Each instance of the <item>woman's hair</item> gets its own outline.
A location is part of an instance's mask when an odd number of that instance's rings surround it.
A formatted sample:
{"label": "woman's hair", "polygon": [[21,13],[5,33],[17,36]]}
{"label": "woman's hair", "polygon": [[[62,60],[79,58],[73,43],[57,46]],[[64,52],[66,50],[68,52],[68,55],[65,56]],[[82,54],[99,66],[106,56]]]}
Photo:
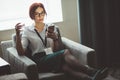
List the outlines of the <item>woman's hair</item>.
{"label": "woman's hair", "polygon": [[39,7],[43,8],[43,10],[45,13],[46,14],[47,14],[43,4],[41,3],[34,3],[30,6],[29,11],[29,15],[31,19],[34,19],[35,18],[34,13],[35,15],[35,10]]}

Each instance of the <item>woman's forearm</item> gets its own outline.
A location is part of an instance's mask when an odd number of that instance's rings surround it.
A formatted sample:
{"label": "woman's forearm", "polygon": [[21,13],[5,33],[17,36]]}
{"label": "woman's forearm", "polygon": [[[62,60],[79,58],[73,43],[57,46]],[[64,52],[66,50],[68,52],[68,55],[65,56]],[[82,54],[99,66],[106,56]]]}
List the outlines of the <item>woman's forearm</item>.
{"label": "woman's forearm", "polygon": [[64,49],[64,46],[62,42],[61,37],[57,38],[59,39],[53,40],[53,52],[54,52]]}
{"label": "woman's forearm", "polygon": [[22,46],[21,42],[21,38],[19,33],[16,33],[16,48],[19,55],[24,55],[25,53],[25,52]]}

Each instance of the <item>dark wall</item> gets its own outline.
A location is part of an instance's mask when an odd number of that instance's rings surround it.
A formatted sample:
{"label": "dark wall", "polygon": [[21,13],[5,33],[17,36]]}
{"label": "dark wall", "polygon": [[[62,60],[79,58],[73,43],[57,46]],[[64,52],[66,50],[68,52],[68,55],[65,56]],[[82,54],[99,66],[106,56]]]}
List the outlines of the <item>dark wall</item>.
{"label": "dark wall", "polygon": [[120,31],[120,0],[79,0],[80,18],[81,28],[82,44],[83,44],[90,47],[94,48],[96,50],[98,59],[98,65],[101,66],[112,66],[112,67],[116,66],[120,66],[120,45],[120,35],[119,37]]}

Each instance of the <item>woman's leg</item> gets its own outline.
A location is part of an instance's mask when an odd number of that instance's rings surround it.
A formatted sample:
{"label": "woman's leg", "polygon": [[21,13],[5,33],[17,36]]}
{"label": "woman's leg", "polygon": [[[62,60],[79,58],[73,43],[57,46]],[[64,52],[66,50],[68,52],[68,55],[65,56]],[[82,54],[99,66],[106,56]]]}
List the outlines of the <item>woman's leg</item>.
{"label": "woman's leg", "polygon": [[96,71],[96,69],[91,68],[81,64],[80,63],[70,52],[67,48],[64,53],[64,58],[65,56],[64,60],[65,58],[65,63],[72,67],[74,69],[76,69],[85,73],[90,74],[94,74]]}
{"label": "woman's leg", "polygon": [[63,69],[64,72],[73,78],[85,80],[92,80],[92,77],[88,76],[88,75],[83,73],[79,71],[76,71],[69,67],[68,65],[64,64],[62,69]]}
{"label": "woman's leg", "polygon": [[79,78],[77,79],[81,78],[85,80],[101,80],[107,76],[107,68],[99,69],[99,70],[85,66],[81,64],[80,63],[69,51],[70,50],[65,50],[64,55],[65,64],[63,66],[63,70],[69,74],[74,76],[75,77]]}

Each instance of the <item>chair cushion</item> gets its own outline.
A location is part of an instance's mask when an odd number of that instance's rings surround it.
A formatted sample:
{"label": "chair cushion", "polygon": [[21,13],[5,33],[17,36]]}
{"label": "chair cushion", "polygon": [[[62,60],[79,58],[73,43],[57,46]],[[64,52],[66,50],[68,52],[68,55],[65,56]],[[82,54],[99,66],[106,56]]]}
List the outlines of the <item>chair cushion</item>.
{"label": "chair cushion", "polygon": [[0,80],[28,80],[25,74],[23,73],[15,73],[17,74],[12,74],[0,76]]}

